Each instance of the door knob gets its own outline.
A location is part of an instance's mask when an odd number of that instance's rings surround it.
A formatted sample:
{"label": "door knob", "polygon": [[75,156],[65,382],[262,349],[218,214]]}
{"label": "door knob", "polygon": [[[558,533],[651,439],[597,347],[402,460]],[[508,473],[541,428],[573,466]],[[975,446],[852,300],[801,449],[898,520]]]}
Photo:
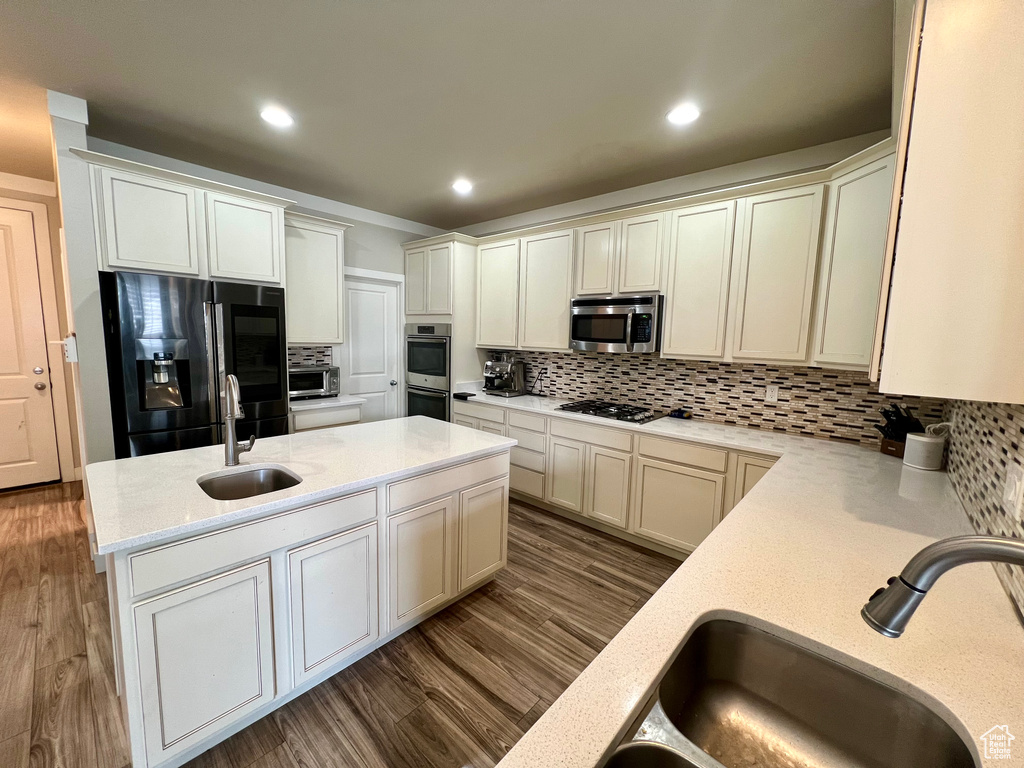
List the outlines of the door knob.
{"label": "door knob", "polygon": [[40,390],[45,390],[46,388],[46,384],[42,382],[38,382],[34,384],[35,389]]}
{"label": "door knob", "polygon": [[36,366],[33,370],[34,374],[40,375],[44,373],[44,369],[41,367]]}
{"label": "door knob", "polygon": [[390,385],[392,386],[396,386],[398,382],[394,379],[390,381]]}

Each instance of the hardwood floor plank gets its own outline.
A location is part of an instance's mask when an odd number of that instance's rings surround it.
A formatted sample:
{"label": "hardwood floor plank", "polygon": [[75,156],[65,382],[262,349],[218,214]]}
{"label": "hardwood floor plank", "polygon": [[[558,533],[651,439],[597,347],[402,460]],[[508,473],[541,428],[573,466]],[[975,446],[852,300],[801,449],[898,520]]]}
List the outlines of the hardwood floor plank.
{"label": "hardwood floor plank", "polygon": [[87,660],[84,654],[72,656],[36,671],[31,734],[30,765],[34,768],[99,768],[96,752],[90,679]]}
{"label": "hardwood floor plank", "polygon": [[29,731],[25,731],[0,743],[0,765],[4,768],[29,768],[29,756],[31,740],[31,735]]}
{"label": "hardwood floor plank", "polygon": [[271,718],[263,718],[225,740],[185,765],[189,768],[246,768],[263,756],[284,744],[284,738],[276,722]]}
{"label": "hardwood floor plank", "polygon": [[32,712],[36,645],[37,587],[33,586],[21,590],[8,592],[0,597],[0,649],[3,653],[2,674],[0,678],[0,741],[4,741],[30,729],[32,725]]}
{"label": "hardwood floor plank", "polygon": [[5,543],[2,565],[0,572],[0,595],[9,592],[37,586],[39,581],[40,563],[39,521],[37,508],[27,506],[20,506],[10,517],[4,539]]}
{"label": "hardwood floor plank", "polygon": [[36,668],[41,669],[62,660],[85,653],[84,630],[80,608],[81,604],[74,558],[74,530],[63,514],[50,512],[41,516],[42,530],[38,617],[39,626],[37,637]]}
{"label": "hardwood floor plank", "polygon": [[651,578],[653,578],[659,587],[676,571],[681,564],[681,561],[653,551],[647,551],[642,553],[636,562]]}
{"label": "hardwood floor plank", "polygon": [[428,765],[432,768],[490,768],[498,761],[479,744],[469,738],[456,722],[452,721],[446,712],[433,702],[427,702],[404,719],[399,725],[405,736],[415,746],[420,760],[419,765]]}
{"label": "hardwood floor plank", "polygon": [[535,627],[540,625],[552,615],[551,609],[543,604],[517,592],[495,581],[485,585],[459,602],[469,614],[489,618],[497,622],[504,622]]}
{"label": "hardwood floor plank", "polygon": [[526,731],[530,729],[550,707],[553,702],[542,698],[538,702],[518,723],[519,727]]}
{"label": "hardwood floor plank", "polygon": [[377,650],[362,659],[339,675],[350,673],[338,679],[345,685],[356,685],[365,690],[395,723],[405,717],[414,709],[426,701],[427,697],[415,682],[408,677],[403,670],[396,668],[381,651]]}
{"label": "hardwood floor plank", "polygon": [[284,743],[292,759],[302,768],[358,768],[360,764],[357,757],[349,748],[344,734],[337,726],[333,718],[324,711],[310,691],[276,710],[268,717],[272,718],[284,737]]}
{"label": "hardwood floor plank", "polygon": [[[96,573],[89,547],[87,529],[79,522],[75,528],[72,535],[75,557],[74,561],[80,594],[80,598],[83,604],[104,599],[106,595],[106,585],[105,574]],[[73,507],[68,511],[68,515],[77,522],[79,513]]]}
{"label": "hardwood floor plank", "polygon": [[117,698],[109,611],[105,599],[84,604],[83,610],[88,668],[91,686],[98,761],[103,768],[125,768],[131,765],[130,751],[122,717],[120,702]]}
{"label": "hardwood floor plank", "polygon": [[282,745],[265,755],[255,762],[251,764],[250,768],[301,768],[284,745]]}

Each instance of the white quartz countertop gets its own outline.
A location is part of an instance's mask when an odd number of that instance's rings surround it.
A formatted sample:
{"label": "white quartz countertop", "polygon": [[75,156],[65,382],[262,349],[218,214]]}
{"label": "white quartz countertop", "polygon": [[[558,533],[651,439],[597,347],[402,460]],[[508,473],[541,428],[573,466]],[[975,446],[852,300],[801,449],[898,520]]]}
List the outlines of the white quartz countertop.
{"label": "white quartz countertop", "polygon": [[195,481],[200,476],[225,469],[223,445],[89,464],[85,469],[85,483],[99,554],[106,554],[338,496],[380,483],[508,450],[517,441],[421,416],[337,427],[257,440],[252,451],[241,455],[241,467],[271,464],[284,466],[303,479],[294,487],[239,500],[219,501],[208,497]]}
{"label": "white quartz countertop", "polygon": [[985,761],[979,737],[995,725],[1008,725],[1010,732],[1024,739],[1024,630],[990,563],[959,566],[940,578],[899,640],[886,639],[869,628],[860,617],[861,606],[922,547],[939,538],[974,533],[945,473],[908,469],[897,459],[854,445],[703,422],[664,418],[641,426],[554,411],[561,401],[534,397],[503,398],[480,395],[468,401],[583,420],[607,426],[781,456],[777,463],[625,627],[501,762],[501,768],[591,768],[625,735],[638,707],[646,701],[677,649],[697,625],[713,618],[727,618],[756,625],[866,673],[924,702],[948,721],[975,753],[980,765],[1024,765],[1024,748],[1014,748],[1014,760]]}
{"label": "white quartz countertop", "polygon": [[329,408],[334,408],[358,406],[362,405],[366,403],[366,399],[350,395],[340,395],[332,397],[293,401],[289,402],[289,410],[293,412]]}

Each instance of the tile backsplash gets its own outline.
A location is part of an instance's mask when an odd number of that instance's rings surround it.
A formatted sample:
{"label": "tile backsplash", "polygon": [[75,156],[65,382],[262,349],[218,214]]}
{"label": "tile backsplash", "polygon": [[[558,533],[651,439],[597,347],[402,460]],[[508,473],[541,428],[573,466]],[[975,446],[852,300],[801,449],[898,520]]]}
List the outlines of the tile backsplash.
{"label": "tile backsplash", "polygon": [[[618,355],[612,354],[519,352],[518,356],[526,362],[527,383],[532,385],[540,370],[547,369],[537,389],[553,396],[576,399],[597,398],[639,404],[664,412],[679,407],[690,407],[697,419],[878,446],[881,437],[873,425],[884,421],[877,411],[886,402],[896,401],[910,407],[925,424],[943,419],[944,400],[881,395],[864,373],[807,368],[669,360],[653,355]],[[763,403],[766,385],[778,385],[780,395],[776,404]]]}
{"label": "tile backsplash", "polygon": [[[1014,405],[965,401],[949,401],[946,408],[946,420],[952,423],[947,463],[950,479],[975,529],[979,534],[1011,536],[1024,539],[1024,524],[1002,507],[1002,496],[1010,464],[1024,466],[1024,405]],[[1024,568],[996,563],[995,568],[1003,585],[1020,612],[1024,616]]]}
{"label": "tile backsplash", "polygon": [[317,346],[288,346],[288,365],[290,368],[294,367],[315,365],[319,366],[323,365],[332,366],[332,347],[329,345],[319,345]]}

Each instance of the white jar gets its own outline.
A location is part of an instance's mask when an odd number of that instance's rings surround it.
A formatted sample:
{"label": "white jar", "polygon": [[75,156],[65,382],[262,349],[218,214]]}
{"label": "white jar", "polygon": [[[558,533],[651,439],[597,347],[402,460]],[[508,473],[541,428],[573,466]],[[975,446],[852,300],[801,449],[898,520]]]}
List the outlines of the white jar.
{"label": "white jar", "polygon": [[914,433],[907,435],[904,457],[903,461],[905,465],[919,469],[928,470],[941,470],[943,462],[946,439],[945,435],[920,434]]}

